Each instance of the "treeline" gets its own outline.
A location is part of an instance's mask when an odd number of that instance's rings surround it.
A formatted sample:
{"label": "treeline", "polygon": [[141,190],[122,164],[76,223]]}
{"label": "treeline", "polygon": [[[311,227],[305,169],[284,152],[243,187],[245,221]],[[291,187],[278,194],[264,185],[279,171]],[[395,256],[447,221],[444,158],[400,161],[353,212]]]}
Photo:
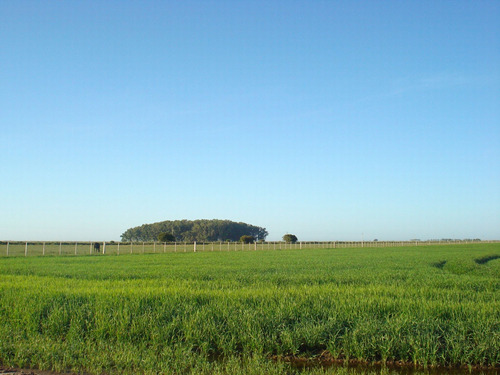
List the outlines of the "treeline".
{"label": "treeline", "polygon": [[200,242],[219,241],[238,241],[244,235],[248,235],[253,237],[257,240],[265,240],[268,234],[265,228],[256,226],[241,222],[235,222],[228,220],[214,220],[186,220],[164,221],[151,224],[144,224],[140,226],[127,229],[121,236],[122,241],[157,241],[159,233],[168,233],[173,235],[178,242],[191,242],[196,241]]}
{"label": "treeline", "polygon": [[[441,239],[434,239],[426,240],[424,241],[431,242],[481,242],[482,240],[478,238],[472,239],[467,238],[465,239],[457,239],[447,238],[443,238]],[[411,240],[414,241],[421,241],[419,240]]]}

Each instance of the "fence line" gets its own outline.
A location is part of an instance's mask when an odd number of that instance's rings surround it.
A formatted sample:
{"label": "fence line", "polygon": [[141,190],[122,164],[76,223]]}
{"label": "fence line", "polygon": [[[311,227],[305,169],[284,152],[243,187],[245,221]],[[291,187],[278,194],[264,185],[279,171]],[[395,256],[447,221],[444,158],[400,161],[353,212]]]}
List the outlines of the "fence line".
{"label": "fence line", "polygon": [[[280,251],[300,249],[312,249],[321,248],[326,249],[349,248],[374,248],[454,244],[489,243],[498,243],[498,240],[483,241],[465,240],[450,240],[448,241],[329,241],[325,242],[303,241],[292,243],[288,243],[281,241],[256,242],[247,244],[240,242],[173,242],[169,243],[159,242],[100,242],[90,241],[86,242],[78,241],[0,241],[0,257],[18,256],[77,255],[97,255],[101,254],[116,255],[127,253],[133,254],[164,253],[177,253],[180,247],[182,252],[233,251],[248,251],[269,250]],[[94,244],[99,244],[98,249]]]}

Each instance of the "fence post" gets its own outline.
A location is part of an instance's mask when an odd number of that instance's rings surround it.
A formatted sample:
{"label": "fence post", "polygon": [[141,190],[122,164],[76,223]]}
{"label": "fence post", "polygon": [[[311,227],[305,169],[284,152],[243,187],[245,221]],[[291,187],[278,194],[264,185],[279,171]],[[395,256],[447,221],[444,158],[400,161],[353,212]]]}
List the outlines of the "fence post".
{"label": "fence post", "polygon": [[45,242],[43,242],[42,253],[43,257],[45,254]]}
{"label": "fence post", "polygon": [[60,242],[59,251],[59,255],[63,254],[62,253],[62,242]]}
{"label": "fence post", "polygon": [[143,240],[142,252],[144,255],[145,249],[145,243]]}
{"label": "fence post", "polygon": [[196,241],[194,241],[194,252],[196,252]]}
{"label": "fence post", "polygon": [[117,255],[120,255],[120,242],[118,242],[117,247]]}
{"label": "fence post", "polygon": [[132,241],[131,239],[130,246],[130,252],[132,255],[133,252],[133,248]]}
{"label": "fence post", "polygon": [[103,245],[103,255],[105,255],[106,251],[106,243],[104,240]]}
{"label": "fence post", "polygon": [[28,252],[28,242],[26,242],[25,247],[25,256],[27,256]]}
{"label": "fence post", "polygon": [[154,253],[156,253],[156,241],[154,241]]}
{"label": "fence post", "polygon": [[77,248],[78,242],[75,242],[75,255],[77,255]]}
{"label": "fence post", "polygon": [[186,252],[187,251],[186,246],[186,242],[184,242],[184,252]]}
{"label": "fence post", "polygon": [[92,242],[89,242],[89,255],[93,254],[92,253]]}

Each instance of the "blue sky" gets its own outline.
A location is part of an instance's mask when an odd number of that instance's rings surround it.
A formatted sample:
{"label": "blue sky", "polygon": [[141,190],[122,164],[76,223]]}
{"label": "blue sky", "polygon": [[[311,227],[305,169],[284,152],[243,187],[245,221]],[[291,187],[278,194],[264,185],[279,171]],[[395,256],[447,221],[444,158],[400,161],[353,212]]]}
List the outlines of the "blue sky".
{"label": "blue sky", "polygon": [[301,240],[326,240],[464,238],[500,239],[500,2],[494,1],[115,1],[6,1],[0,2],[0,164],[3,178],[0,187],[0,240],[117,240],[128,227],[165,220],[213,218],[241,221],[267,228],[273,241],[290,231]]}

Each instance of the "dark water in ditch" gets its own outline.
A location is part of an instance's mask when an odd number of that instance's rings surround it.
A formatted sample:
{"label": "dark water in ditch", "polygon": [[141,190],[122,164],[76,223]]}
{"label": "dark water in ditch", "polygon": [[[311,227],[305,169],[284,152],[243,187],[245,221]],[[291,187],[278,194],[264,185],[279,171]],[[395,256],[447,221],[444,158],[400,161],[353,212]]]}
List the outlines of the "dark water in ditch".
{"label": "dark water in ditch", "polygon": [[440,375],[500,375],[500,368],[474,368],[462,367],[458,368],[440,367],[429,367],[425,368],[407,364],[369,364],[332,362],[301,360],[291,360],[289,362],[293,372],[298,374],[317,373],[347,375]]}

